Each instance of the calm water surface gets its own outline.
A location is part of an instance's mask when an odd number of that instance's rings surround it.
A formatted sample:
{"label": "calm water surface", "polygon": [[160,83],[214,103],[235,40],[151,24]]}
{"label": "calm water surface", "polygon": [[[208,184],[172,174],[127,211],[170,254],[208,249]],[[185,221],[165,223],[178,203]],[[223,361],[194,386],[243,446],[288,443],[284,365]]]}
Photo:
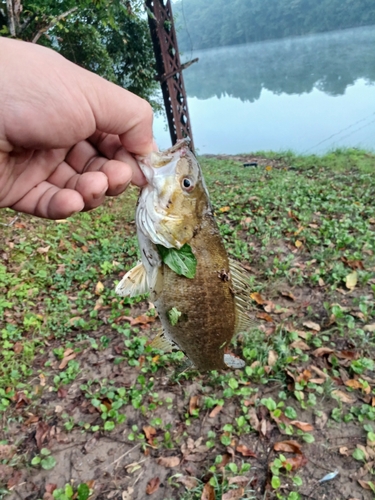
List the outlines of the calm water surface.
{"label": "calm water surface", "polygon": [[[337,147],[361,147],[375,151],[375,26],[315,35],[193,52],[185,55],[185,59],[198,56],[200,61],[184,71],[185,83],[195,145],[200,153],[231,154],[261,150],[283,150],[290,149],[298,153],[321,153]],[[154,121],[154,133],[160,149],[171,145],[165,117],[159,116]]]}

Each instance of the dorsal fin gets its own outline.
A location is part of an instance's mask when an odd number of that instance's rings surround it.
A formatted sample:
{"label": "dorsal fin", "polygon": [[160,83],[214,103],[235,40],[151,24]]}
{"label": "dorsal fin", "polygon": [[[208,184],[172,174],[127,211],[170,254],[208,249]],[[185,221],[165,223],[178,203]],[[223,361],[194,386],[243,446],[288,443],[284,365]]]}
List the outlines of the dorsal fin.
{"label": "dorsal fin", "polygon": [[252,302],[250,297],[251,289],[249,283],[249,273],[237,262],[230,258],[229,261],[229,267],[234,290],[235,298],[236,320],[235,329],[235,333],[247,331],[256,326],[257,322],[249,317],[248,312],[252,307]]}
{"label": "dorsal fin", "polygon": [[146,271],[142,263],[140,262],[133,268],[127,272],[119,283],[116,287],[116,293],[121,296],[125,296],[132,297],[144,294],[149,292],[149,289],[147,281],[147,276]]}
{"label": "dorsal fin", "polygon": [[237,262],[229,257],[229,267],[231,275],[232,282],[234,287],[235,294],[239,295],[244,292],[248,297],[251,290],[249,283],[250,274]]}

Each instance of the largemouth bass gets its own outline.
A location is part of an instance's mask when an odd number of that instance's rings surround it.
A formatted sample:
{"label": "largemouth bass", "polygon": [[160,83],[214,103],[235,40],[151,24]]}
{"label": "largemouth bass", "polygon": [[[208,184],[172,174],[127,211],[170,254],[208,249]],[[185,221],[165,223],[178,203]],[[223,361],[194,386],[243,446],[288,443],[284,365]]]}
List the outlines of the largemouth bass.
{"label": "largemouth bass", "polygon": [[[246,312],[246,300],[243,293],[246,288],[245,272],[239,265],[229,260],[212,209],[200,166],[186,142],[182,142],[163,152],[153,152],[149,156],[136,158],[148,182],[140,194],[136,211],[136,225],[142,261],[125,275],[115,290],[120,296],[134,296],[149,292],[157,310],[163,327],[163,332],[152,341],[153,346],[164,350],[176,347],[184,352],[198,370],[206,370],[244,367],[244,361],[228,352],[228,347],[235,333],[248,329],[252,323]],[[193,259],[193,269],[189,269],[185,275],[178,274],[165,257],[172,250],[184,267],[184,258]]]}

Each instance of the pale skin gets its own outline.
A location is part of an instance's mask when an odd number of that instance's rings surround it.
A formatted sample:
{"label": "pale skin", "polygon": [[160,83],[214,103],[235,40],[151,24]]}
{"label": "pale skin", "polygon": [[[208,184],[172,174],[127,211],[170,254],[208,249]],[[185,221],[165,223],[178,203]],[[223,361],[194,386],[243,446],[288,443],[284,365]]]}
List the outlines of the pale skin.
{"label": "pale skin", "polygon": [[55,52],[38,45],[0,37],[0,207],[9,207],[17,211],[51,219],[61,219],[83,210],[90,210],[102,204],[106,196],[114,196],[123,192],[131,182],[141,187],[146,181],[134,158],[136,154],[145,155],[155,148],[152,135],[152,110],[147,102],[131,93],[68,61]]}

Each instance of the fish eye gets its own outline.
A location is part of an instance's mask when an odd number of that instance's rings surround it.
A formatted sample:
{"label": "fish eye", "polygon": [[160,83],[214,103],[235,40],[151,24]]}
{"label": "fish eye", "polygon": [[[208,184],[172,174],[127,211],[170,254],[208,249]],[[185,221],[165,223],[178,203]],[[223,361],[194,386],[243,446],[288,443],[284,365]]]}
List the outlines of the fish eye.
{"label": "fish eye", "polygon": [[186,177],[182,179],[182,187],[185,191],[189,192],[193,190],[194,186],[194,184],[192,180]]}

